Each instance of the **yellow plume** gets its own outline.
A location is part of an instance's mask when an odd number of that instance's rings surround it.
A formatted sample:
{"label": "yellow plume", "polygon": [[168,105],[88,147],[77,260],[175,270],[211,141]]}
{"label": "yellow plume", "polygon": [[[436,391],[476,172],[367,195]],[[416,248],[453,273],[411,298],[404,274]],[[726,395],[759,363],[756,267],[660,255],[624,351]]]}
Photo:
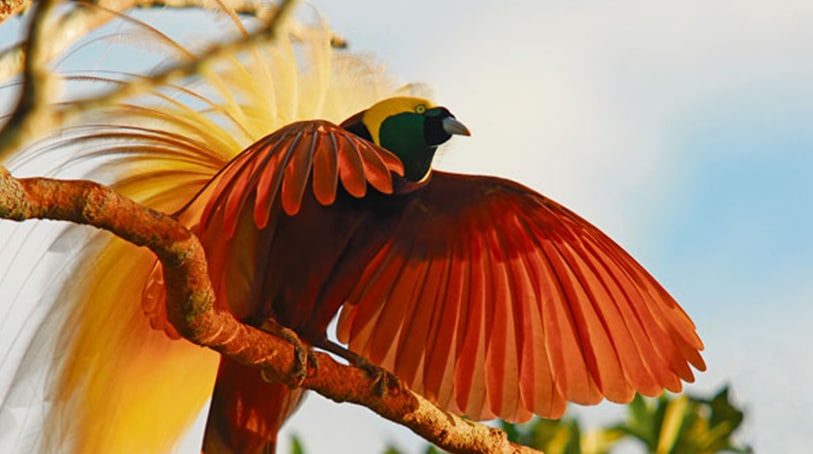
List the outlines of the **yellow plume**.
{"label": "yellow plume", "polygon": [[[164,87],[158,93],[88,115],[82,123],[21,152],[10,165],[51,165],[53,176],[60,177],[81,166],[91,178],[106,182],[125,195],[145,205],[171,213],[181,208],[236,154],[253,141],[294,120],[318,118],[338,121],[398,91],[390,78],[370,60],[332,50],[326,26],[302,28],[296,44],[283,35],[274,45],[254,48],[203,69],[195,84]],[[163,331],[151,329],[141,307],[141,291],[154,262],[151,253],[99,232],[73,252],[71,267],[35,336],[22,361],[27,371],[47,366],[51,378],[45,382],[45,401],[31,413],[43,413],[44,421],[34,446],[41,451],[96,453],[153,453],[170,451],[199,414],[211,392],[218,359],[216,354],[181,340],[170,340]],[[15,414],[13,395],[24,393],[29,375],[20,372],[2,409]],[[66,158],[54,164],[55,151],[72,150]],[[63,239],[75,236],[78,228],[70,228]],[[79,235],[92,236],[87,229]],[[111,82],[100,76],[94,80]]]}

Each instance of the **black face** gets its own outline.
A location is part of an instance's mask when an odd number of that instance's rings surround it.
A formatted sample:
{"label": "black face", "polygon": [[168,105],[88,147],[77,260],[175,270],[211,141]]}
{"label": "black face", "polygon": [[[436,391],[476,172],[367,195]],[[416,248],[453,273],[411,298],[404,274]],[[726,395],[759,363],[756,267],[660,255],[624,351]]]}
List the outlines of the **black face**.
{"label": "black face", "polygon": [[372,137],[368,129],[364,124],[362,120],[364,111],[362,111],[350,117],[342,122],[340,126],[344,128],[350,132],[371,142],[373,141]]}
{"label": "black face", "polygon": [[443,120],[450,117],[455,118],[445,107],[438,107],[427,110],[424,114],[425,119],[424,132],[424,137],[427,145],[433,146],[437,146],[449,140],[452,136],[443,128]]}

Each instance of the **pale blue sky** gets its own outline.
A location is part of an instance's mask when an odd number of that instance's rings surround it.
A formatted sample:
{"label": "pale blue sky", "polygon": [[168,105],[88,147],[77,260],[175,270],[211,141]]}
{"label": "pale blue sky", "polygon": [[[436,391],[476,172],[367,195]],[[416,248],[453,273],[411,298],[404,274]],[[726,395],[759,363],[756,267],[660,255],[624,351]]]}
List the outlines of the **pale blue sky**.
{"label": "pale blue sky", "polygon": [[[341,2],[322,0],[313,2],[335,29],[349,39],[353,50],[377,54],[402,81],[428,83],[437,102],[447,106],[473,130],[472,138],[456,139],[437,162],[443,169],[499,175],[516,179],[573,208],[617,239],[658,277],[694,319],[706,344],[708,369],[689,390],[700,394],[730,382],[736,400],[746,408],[748,420],[741,437],[761,452],[805,452],[813,442],[809,428],[813,426],[813,357],[807,345],[813,341],[813,126],[813,3],[802,1],[688,1],[666,6],[662,2],[622,1],[610,3],[531,1],[485,2],[387,1],[358,0]],[[301,434],[309,453],[346,452],[380,452],[387,441],[395,440],[406,448],[420,444],[410,434],[363,409],[331,403],[312,395],[285,431]],[[588,423],[610,419],[619,410],[611,404],[578,410]]]}
{"label": "pale blue sky", "polygon": [[[736,400],[747,409],[748,420],[741,437],[761,452],[804,452],[811,446],[813,357],[807,345],[813,341],[813,72],[813,4],[802,1],[692,1],[673,4],[639,1],[599,2],[468,2],[394,1],[385,5],[361,0],[353,2],[317,2],[334,27],[349,37],[355,49],[374,50],[401,78],[426,82],[434,89],[435,99],[451,108],[474,131],[471,138],[454,143],[438,164],[443,168],[513,177],[572,207],[610,233],[647,265],[692,315],[707,346],[708,370],[690,390],[702,393],[730,381]],[[586,408],[579,412],[588,421],[605,420],[613,410]]]}

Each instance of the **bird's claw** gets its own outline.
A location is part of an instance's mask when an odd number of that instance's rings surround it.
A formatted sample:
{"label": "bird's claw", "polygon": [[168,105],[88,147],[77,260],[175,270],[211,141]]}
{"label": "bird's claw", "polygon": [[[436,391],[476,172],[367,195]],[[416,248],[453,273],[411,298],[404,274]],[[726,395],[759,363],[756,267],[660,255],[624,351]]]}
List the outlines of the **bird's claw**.
{"label": "bird's claw", "polygon": [[404,391],[404,386],[399,378],[391,372],[373,363],[365,357],[327,339],[324,339],[320,342],[316,342],[315,346],[323,349],[339,356],[346,360],[352,365],[366,372],[369,377],[373,380],[373,390],[377,396],[381,397],[388,392],[392,395],[398,395]]}
{"label": "bird's claw", "polygon": [[355,366],[365,371],[373,381],[373,391],[378,397],[382,397],[388,392],[393,395],[399,395],[403,390],[403,385],[400,379],[394,374],[388,370],[374,364],[362,356],[356,356],[352,361]]}
{"label": "bird's claw", "polygon": [[[299,386],[308,377],[313,375],[318,369],[318,362],[314,352],[298,336],[294,331],[272,321],[268,321],[261,326],[263,330],[275,335],[291,343],[294,349],[294,360],[290,373],[294,382],[294,386]],[[261,375],[264,381],[269,382],[276,381],[267,376],[266,371],[261,371]]]}
{"label": "bird's claw", "polygon": [[293,376],[296,386],[300,386],[306,378],[313,375],[318,367],[318,362],[313,351],[308,347],[304,345],[298,337],[293,338],[295,339],[288,339],[294,345],[294,360],[290,374]]}
{"label": "bird's claw", "polygon": [[381,397],[388,393],[392,395],[399,395],[403,390],[403,385],[400,379],[390,371],[376,366],[378,370],[378,376],[374,378],[374,391],[377,396]]}

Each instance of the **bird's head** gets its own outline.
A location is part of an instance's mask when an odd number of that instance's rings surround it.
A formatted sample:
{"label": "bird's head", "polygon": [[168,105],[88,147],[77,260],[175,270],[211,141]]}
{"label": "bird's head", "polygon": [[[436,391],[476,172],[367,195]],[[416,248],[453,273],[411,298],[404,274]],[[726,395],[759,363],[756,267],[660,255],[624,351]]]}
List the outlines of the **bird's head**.
{"label": "bird's head", "polygon": [[342,122],[342,127],[394,153],[402,161],[405,171],[404,177],[411,181],[421,181],[429,175],[434,154],[438,146],[449,140],[452,135],[470,135],[469,130],[444,107],[437,106],[425,99],[410,97],[396,97],[383,100]]}

